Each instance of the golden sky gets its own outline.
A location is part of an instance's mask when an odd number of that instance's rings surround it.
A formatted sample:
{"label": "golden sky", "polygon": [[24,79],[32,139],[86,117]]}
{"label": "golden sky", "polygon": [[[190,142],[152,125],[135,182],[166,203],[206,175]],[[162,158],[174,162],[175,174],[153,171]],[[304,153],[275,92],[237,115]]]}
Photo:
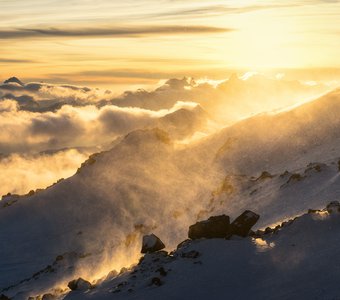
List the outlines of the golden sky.
{"label": "golden sky", "polygon": [[237,0],[221,1],[191,0],[127,0],[123,1],[109,0],[0,0],[0,80],[14,75],[26,80],[45,80],[51,82],[65,82],[108,86],[132,84],[146,84],[170,77],[181,76],[209,77],[219,79],[224,78],[227,70],[297,69],[340,68],[340,2],[331,0],[265,1]]}

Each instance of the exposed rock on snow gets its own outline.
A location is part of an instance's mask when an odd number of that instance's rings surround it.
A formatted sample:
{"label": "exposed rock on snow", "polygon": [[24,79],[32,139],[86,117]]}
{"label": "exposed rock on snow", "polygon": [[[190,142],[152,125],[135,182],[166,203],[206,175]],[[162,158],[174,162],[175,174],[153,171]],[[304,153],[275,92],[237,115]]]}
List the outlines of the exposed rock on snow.
{"label": "exposed rock on snow", "polygon": [[54,295],[52,294],[44,294],[42,298],[42,300],[54,300],[58,298]]}
{"label": "exposed rock on snow", "polygon": [[190,226],[188,234],[189,238],[194,239],[192,240],[203,238],[226,238],[230,232],[230,221],[229,216],[223,215],[219,215],[221,216],[214,216],[209,218],[208,220],[202,221]]}
{"label": "exposed rock on snow", "polygon": [[86,291],[93,288],[93,287],[90,282],[87,281],[81,278],[76,279],[78,280],[74,280],[68,283],[68,287],[73,291],[77,290],[80,291]]}
{"label": "exposed rock on snow", "polygon": [[274,177],[274,176],[269,173],[270,172],[265,171],[264,170],[261,174],[256,180],[257,181],[268,179],[270,179]]}
{"label": "exposed rock on snow", "polygon": [[259,215],[251,211],[247,210],[244,212],[231,223],[231,234],[237,235],[239,236],[246,237],[249,233],[251,229],[256,223],[260,217]]}
{"label": "exposed rock on snow", "polygon": [[136,267],[109,282],[99,285],[96,290],[85,293],[71,293],[65,298],[69,300],[96,299],[107,300],[112,299],[112,292],[117,293],[114,298],[121,300],[144,299],[196,299],[200,300],[211,299],[273,299],[277,300],[296,299],[337,299],[340,295],[336,283],[338,276],[340,218],[338,214],[329,214],[326,209],[312,214],[305,214],[290,221],[270,229],[272,234],[263,235],[259,237],[233,240],[219,239],[205,239],[181,243],[180,247],[169,255],[161,252],[146,255]]}
{"label": "exposed rock on snow", "polygon": [[339,213],[340,211],[340,203],[337,201],[333,201],[328,204],[326,208],[327,212],[331,214],[332,213]]}
{"label": "exposed rock on snow", "polygon": [[160,250],[164,249],[165,247],[164,243],[155,235],[153,234],[149,235],[147,235],[143,236],[143,240],[141,253],[153,253]]}
{"label": "exposed rock on snow", "polygon": [[[151,225],[158,224],[157,231],[168,246],[174,247],[179,239],[183,239],[187,233],[186,224],[194,224],[198,212],[205,210],[204,219],[211,215],[220,215],[227,211],[234,218],[242,209],[247,208],[261,214],[261,219],[256,225],[255,230],[295,216],[310,207],[320,208],[325,206],[325,199],[338,200],[340,179],[337,166],[340,145],[338,136],[340,125],[338,116],[340,95],[340,90],[337,95],[301,108],[295,113],[283,113],[278,116],[259,116],[227,128],[217,135],[184,149],[167,142],[166,136],[156,130],[140,131],[129,134],[109,151],[98,155],[94,164],[86,166],[79,174],[69,178],[49,189],[18,201],[7,209],[0,209],[0,240],[7,245],[0,250],[2,260],[0,266],[3,271],[0,286],[7,287],[26,278],[30,280],[14,288],[3,292],[12,297],[42,286],[46,287],[46,292],[72,271],[71,278],[67,277],[65,288],[68,281],[83,275],[78,267],[69,272],[68,266],[55,273],[44,272],[32,279],[32,274],[46,266],[55,256],[66,251],[97,253],[102,250],[110,252],[112,260],[119,254],[139,246],[139,234],[134,242],[127,247],[125,241],[136,222],[143,223],[150,219]],[[280,188],[293,173],[305,175],[306,165],[312,161],[319,161],[328,165],[321,172],[313,171],[301,180]],[[270,180],[255,181],[251,176],[263,170],[279,175],[286,169],[292,172],[281,177],[277,176]],[[235,145],[216,159],[216,151],[231,137],[235,137]],[[231,174],[246,174],[242,184],[233,178],[219,190],[220,183]],[[247,243],[250,238],[234,241],[221,240],[210,242],[236,247],[237,243]],[[312,112],[312,122],[294,125]],[[291,261],[310,252],[307,248],[306,252],[292,253]],[[103,262],[101,254],[92,259],[99,264]],[[178,219],[170,217],[175,210],[180,212]],[[276,238],[281,234],[269,234],[264,238]],[[300,142],[305,136],[307,131],[310,135],[305,143]],[[89,237],[96,237],[94,243],[89,243]],[[323,130],[317,131],[309,130],[320,126]],[[221,173],[216,176],[214,165]],[[157,212],[150,217],[150,209]],[[326,122],[330,115],[333,122]],[[280,138],[274,143],[273,136]],[[86,234],[76,235],[80,230]],[[106,245],[108,239],[114,243]],[[212,195],[214,201],[208,203]],[[151,274],[146,284],[151,282]],[[214,178],[213,183],[206,179]],[[308,217],[318,218],[317,214]],[[222,192],[213,194],[214,190]],[[288,123],[293,126],[287,129]],[[278,263],[282,255],[278,255]]]}

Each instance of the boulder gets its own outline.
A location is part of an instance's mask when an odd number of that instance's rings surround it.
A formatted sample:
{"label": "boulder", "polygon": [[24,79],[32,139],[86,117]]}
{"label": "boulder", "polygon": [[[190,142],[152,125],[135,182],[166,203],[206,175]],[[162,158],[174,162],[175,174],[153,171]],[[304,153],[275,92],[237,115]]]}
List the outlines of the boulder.
{"label": "boulder", "polygon": [[160,250],[164,249],[165,247],[164,243],[155,235],[153,234],[149,235],[147,235],[143,236],[142,248],[141,253],[153,253]]}
{"label": "boulder", "polygon": [[188,234],[189,238],[193,240],[203,238],[225,238],[229,235],[230,231],[230,221],[229,216],[223,215],[215,216],[211,217],[207,220],[198,222],[190,226]]}
{"label": "boulder", "polygon": [[236,235],[244,237],[248,236],[249,233],[251,229],[256,223],[258,220],[260,216],[252,211],[246,210],[238,217],[232,222],[230,226],[231,228],[231,235]]}
{"label": "boulder", "polygon": [[337,201],[333,201],[329,203],[326,208],[328,213],[336,213],[340,212],[340,203]]}
{"label": "boulder", "polygon": [[86,291],[93,288],[93,287],[90,282],[87,281],[81,278],[76,279],[78,280],[73,280],[68,283],[68,287],[73,291],[77,290],[82,291]]}

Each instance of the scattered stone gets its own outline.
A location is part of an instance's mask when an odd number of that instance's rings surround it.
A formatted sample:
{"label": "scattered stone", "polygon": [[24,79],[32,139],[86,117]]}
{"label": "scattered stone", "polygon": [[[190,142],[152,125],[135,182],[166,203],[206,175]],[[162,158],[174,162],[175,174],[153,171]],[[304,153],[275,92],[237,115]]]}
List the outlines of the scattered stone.
{"label": "scattered stone", "polygon": [[124,267],[123,266],[120,270],[119,274],[117,275],[120,275],[128,272],[129,271],[128,268]]}
{"label": "scattered stone", "polygon": [[274,231],[272,228],[268,227],[266,228],[265,229],[264,233],[267,234],[273,233]]}
{"label": "scattered stone", "polygon": [[274,233],[276,233],[280,230],[281,226],[279,225],[278,225],[273,229]]}
{"label": "scattered stone", "polygon": [[282,178],[287,177],[292,174],[290,172],[286,170],[284,173],[280,174],[281,175],[278,177]]}
{"label": "scattered stone", "polygon": [[321,172],[322,170],[322,165],[317,163],[310,163],[309,165],[308,163],[306,170],[305,169],[305,174],[313,170],[317,172]]}
{"label": "scattered stone", "polygon": [[152,277],[151,283],[152,285],[161,286],[162,284],[162,283],[160,279],[161,278],[155,277],[153,279]]}
{"label": "scattered stone", "polygon": [[256,232],[255,232],[252,230],[250,230],[248,234],[250,237],[256,237],[257,236]]}
{"label": "scattered stone", "polygon": [[185,246],[190,244],[192,241],[191,239],[187,239],[183,241],[177,245],[177,250]]}
{"label": "scattered stone", "polygon": [[259,215],[251,211],[247,210],[246,210],[238,217],[232,222],[230,226],[231,228],[231,234],[229,235],[236,235],[244,237],[248,236],[249,232],[251,229],[256,223],[260,217]]}
{"label": "scattered stone", "polygon": [[264,235],[266,233],[262,230],[258,230],[255,232],[255,236],[258,237],[260,237]]}
{"label": "scattered stone", "polygon": [[288,185],[291,182],[298,182],[304,179],[305,178],[298,173],[295,173],[291,175],[287,182]]}
{"label": "scattered stone", "polygon": [[117,277],[118,273],[116,270],[111,270],[113,271],[110,271],[106,277],[105,281],[106,280],[110,280],[116,277]]}
{"label": "scattered stone", "polygon": [[270,172],[265,171],[264,170],[261,174],[256,180],[257,181],[268,179],[270,179],[274,177],[274,176],[269,173]]}
{"label": "scattered stone", "polygon": [[34,190],[30,190],[28,194],[26,195],[29,197],[34,195],[35,193],[35,191]]}
{"label": "scattered stone", "polygon": [[186,258],[195,259],[199,257],[200,255],[200,253],[199,252],[195,250],[192,250],[188,252],[183,252],[181,255],[181,257]]}
{"label": "scattered stone", "polygon": [[226,238],[230,232],[230,221],[229,216],[223,215],[215,216],[211,217],[207,220],[198,222],[190,226],[188,234],[189,238],[193,240],[203,238]]}
{"label": "scattered stone", "polygon": [[153,234],[149,235],[147,235],[143,236],[142,248],[141,253],[153,253],[160,250],[164,249],[165,247],[164,243],[155,235]]}
{"label": "scattered stone", "polygon": [[50,294],[44,294],[42,298],[42,300],[55,300],[56,299],[56,295],[55,297],[54,295],[49,293]]}
{"label": "scattered stone", "polygon": [[308,210],[308,214],[313,214],[321,212],[319,211],[321,210],[309,209]]}
{"label": "scattered stone", "polygon": [[282,221],[281,227],[284,227],[288,225],[288,221],[284,221],[283,223]]}
{"label": "scattered stone", "polygon": [[55,260],[55,262],[56,262],[60,261],[64,259],[63,255],[58,255]]}
{"label": "scattered stone", "polygon": [[329,203],[326,208],[328,212],[328,213],[332,214],[330,213],[336,213],[340,212],[340,203],[337,201],[333,201]]}
{"label": "scattered stone", "polygon": [[68,287],[73,291],[77,290],[84,291],[88,290],[93,288],[92,284],[89,282],[81,278],[77,278],[79,279],[71,281],[68,283]]}

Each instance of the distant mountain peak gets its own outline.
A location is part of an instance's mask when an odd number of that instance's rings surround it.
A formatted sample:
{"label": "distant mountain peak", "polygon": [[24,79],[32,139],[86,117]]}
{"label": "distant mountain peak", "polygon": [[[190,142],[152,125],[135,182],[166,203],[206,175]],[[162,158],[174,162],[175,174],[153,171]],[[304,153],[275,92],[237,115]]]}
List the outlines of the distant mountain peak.
{"label": "distant mountain peak", "polygon": [[24,84],[21,80],[16,77],[12,77],[4,81],[4,84],[13,83],[20,84],[18,85],[24,86]]}

